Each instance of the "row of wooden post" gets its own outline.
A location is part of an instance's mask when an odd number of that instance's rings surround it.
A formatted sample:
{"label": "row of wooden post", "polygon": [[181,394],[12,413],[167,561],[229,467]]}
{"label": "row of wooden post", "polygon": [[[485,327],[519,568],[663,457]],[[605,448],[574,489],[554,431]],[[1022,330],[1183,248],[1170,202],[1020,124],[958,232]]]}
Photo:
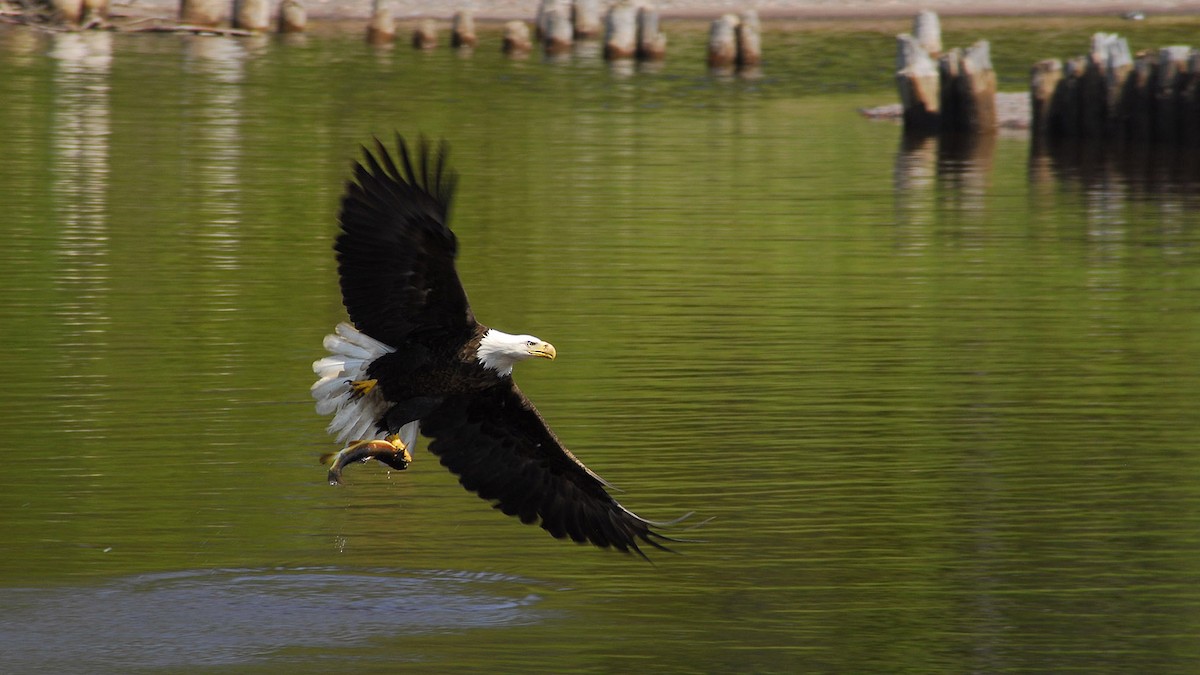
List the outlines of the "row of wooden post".
{"label": "row of wooden post", "polygon": [[1115,34],[1099,33],[1092,36],[1090,54],[1062,61],[1055,59],[1040,61],[1031,70],[1032,127],[1036,136],[1048,138],[1064,138],[1200,143],[1200,52],[1186,46],[1174,46],[1132,54],[1126,40]]}
{"label": "row of wooden post", "polygon": [[905,131],[916,133],[979,133],[994,130],[997,125],[995,97],[996,91],[996,78],[990,58],[990,44],[984,39],[965,49],[956,48],[943,52],[938,16],[932,12],[926,11],[918,14],[914,21],[912,33],[897,35],[896,81],[902,105]]}

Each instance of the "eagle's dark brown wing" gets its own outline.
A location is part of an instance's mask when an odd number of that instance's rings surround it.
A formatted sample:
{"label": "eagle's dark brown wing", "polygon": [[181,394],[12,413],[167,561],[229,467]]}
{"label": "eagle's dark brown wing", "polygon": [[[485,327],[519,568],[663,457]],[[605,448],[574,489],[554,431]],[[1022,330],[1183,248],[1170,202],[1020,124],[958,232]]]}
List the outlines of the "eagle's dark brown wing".
{"label": "eagle's dark brown wing", "polygon": [[458,249],[455,237],[446,222],[456,180],[455,174],[447,168],[445,143],[435,153],[423,139],[413,157],[403,139],[397,136],[397,153],[395,159],[377,139],[375,153],[364,148],[364,158],[355,168],[354,179],[348,184],[339,215],[341,231],[335,243],[343,302],[353,323],[359,330],[389,345],[397,346],[407,340],[442,340],[467,336],[476,324],[453,263]]}
{"label": "eagle's dark brown wing", "polygon": [[629,512],[607,493],[604,482],[570,453],[551,431],[532,404],[508,377],[498,384],[482,393],[451,396],[433,413],[421,419],[421,432],[433,439],[428,448],[458,477],[465,488],[494,503],[496,508],[529,524],[537,523],[556,538],[566,538],[644,555],[639,546],[643,543],[666,550],[661,541],[675,541],[653,529],[670,523],[654,523]]}

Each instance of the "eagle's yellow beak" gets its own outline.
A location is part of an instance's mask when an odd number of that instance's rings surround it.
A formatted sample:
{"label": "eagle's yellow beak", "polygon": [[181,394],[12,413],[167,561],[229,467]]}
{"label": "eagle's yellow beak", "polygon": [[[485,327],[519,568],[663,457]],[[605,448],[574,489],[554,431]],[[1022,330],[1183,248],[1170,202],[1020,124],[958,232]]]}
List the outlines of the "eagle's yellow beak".
{"label": "eagle's yellow beak", "polygon": [[556,357],[556,350],[554,346],[547,342],[542,341],[528,349],[531,356],[554,360]]}

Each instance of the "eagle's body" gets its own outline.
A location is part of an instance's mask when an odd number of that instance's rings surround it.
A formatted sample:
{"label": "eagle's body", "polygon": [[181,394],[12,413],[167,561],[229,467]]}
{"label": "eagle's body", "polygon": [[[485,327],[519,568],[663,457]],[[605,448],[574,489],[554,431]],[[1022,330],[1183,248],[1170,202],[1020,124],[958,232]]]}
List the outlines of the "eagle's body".
{"label": "eagle's body", "polygon": [[639,542],[662,548],[656,525],[625,509],[605,491],[606,483],[574,457],[563,445],[512,380],[513,365],[528,358],[555,358],[555,347],[533,336],[507,334],[476,322],[454,267],[458,244],[446,221],[456,178],[446,167],[444,145],[435,158],[424,143],[413,161],[405,144],[398,139],[398,164],[381,144],[359,164],[343,198],[336,246],[343,301],[353,324],[342,323],[324,342],[331,355],[313,364],[319,378],[312,388],[319,414],[334,414],[328,430],[348,446],[333,456],[330,480],[338,482],[342,466],[354,460],[377,459],[397,469],[407,468],[418,431],[433,439],[429,447],[468,489],[526,523],[538,523],[552,535],[640,553]]}

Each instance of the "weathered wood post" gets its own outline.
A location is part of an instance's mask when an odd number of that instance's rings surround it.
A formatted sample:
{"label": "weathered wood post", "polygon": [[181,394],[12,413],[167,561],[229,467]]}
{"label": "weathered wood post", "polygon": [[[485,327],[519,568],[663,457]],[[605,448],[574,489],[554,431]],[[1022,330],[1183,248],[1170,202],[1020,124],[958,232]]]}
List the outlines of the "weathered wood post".
{"label": "weathered wood post", "polygon": [[940,126],[940,78],[938,68],[913,35],[902,34],[897,36],[896,81],[902,106],[904,127],[907,133],[934,133]]}
{"label": "weathered wood post", "polygon": [[1154,94],[1155,110],[1155,139],[1169,143],[1173,143],[1178,141],[1182,124],[1180,108],[1182,89],[1187,77],[1191,48],[1186,46],[1169,46],[1158,50],[1158,76]]}
{"label": "weathered wood post", "polygon": [[1036,63],[1031,70],[1030,97],[1032,117],[1031,127],[1035,137],[1042,136],[1051,133],[1059,133],[1061,129],[1053,129],[1054,100],[1063,76],[1063,63],[1057,59],[1048,59]]}
{"label": "weathered wood post", "polygon": [[638,9],[637,20],[637,45],[636,54],[638,58],[646,60],[660,60],[665,58],[667,38],[659,29],[659,15],[657,9],[651,5],[644,5]]}
{"label": "weathered wood post", "polygon": [[268,29],[270,24],[270,5],[268,0],[237,0],[234,17],[234,27],[252,31],[264,31]]}
{"label": "weathered wood post", "polygon": [[990,59],[990,44],[985,40],[981,40],[965,50],[954,49],[944,54],[939,62],[939,69],[941,77],[941,127],[943,131],[980,133],[993,131],[997,124],[995,105],[996,79]]}
{"label": "weathered wood post", "polygon": [[429,17],[420,21],[414,29],[412,36],[412,45],[414,49],[429,50],[436,48],[437,44],[437,26],[435,21]]}
{"label": "weathered wood post", "polygon": [[368,25],[367,40],[371,45],[387,45],[393,42],[395,35],[395,22],[390,5],[380,0],[373,0],[373,8],[372,17]]}
{"label": "weathered wood post", "polygon": [[81,22],[87,25],[93,25],[102,24],[107,21],[109,13],[109,0],[82,0],[82,15]]}
{"label": "weathered wood post", "polygon": [[534,22],[534,36],[539,41],[544,41],[548,32],[548,28],[547,24],[548,18],[548,13],[559,8],[565,0],[540,0]]}
{"label": "weathered wood post", "polygon": [[714,21],[711,26],[708,44],[708,64],[710,68],[727,68],[736,64],[737,54],[737,27],[740,21],[736,15],[726,14]]}
{"label": "weathered wood post", "polygon": [[528,25],[524,21],[515,20],[505,23],[502,42],[502,51],[511,56],[522,56],[527,54],[532,50],[531,32]]}
{"label": "weathered wood post", "polygon": [[544,12],[543,39],[542,37],[544,52],[548,55],[557,55],[566,53],[570,51],[573,43],[574,28],[567,10],[561,5],[557,5]]}
{"label": "weathered wood post", "polygon": [[636,56],[637,44],[637,8],[633,3],[626,0],[621,0],[609,7],[605,22],[604,55],[608,60],[630,58]]}
{"label": "weathered wood post", "polygon": [[278,28],[279,33],[298,33],[305,31],[307,19],[307,15],[304,5],[298,0],[284,0],[279,5]]}
{"label": "weathered wood post", "polygon": [[460,10],[453,15],[451,33],[451,45],[456,48],[471,47],[475,47],[478,41],[475,26],[473,13],[469,10]]}
{"label": "weathered wood post", "polygon": [[52,0],[51,4],[55,15],[58,21],[65,23],[78,24],[82,18],[84,9],[83,0]]}
{"label": "weathered wood post", "polygon": [[1182,140],[1191,146],[1200,145],[1200,49],[1192,52],[1189,61],[1188,75],[1181,91],[1181,114],[1183,121],[1182,132]]}
{"label": "weathered wood post", "polygon": [[599,36],[602,30],[602,19],[601,6],[599,0],[575,0],[572,4],[572,20],[575,39],[587,39]]}
{"label": "weathered wood post", "polygon": [[737,51],[736,63],[739,68],[755,67],[761,63],[761,24],[757,12],[753,10],[748,10],[741,15],[736,31]]}
{"label": "weathered wood post", "polygon": [[914,18],[912,30],[912,35],[918,45],[933,59],[939,58],[943,50],[939,16],[934,12],[927,9],[918,13]]}
{"label": "weathered wood post", "polygon": [[1093,36],[1092,58],[1104,62],[1106,98],[1106,114],[1104,136],[1114,138],[1122,135],[1125,123],[1125,113],[1123,99],[1127,81],[1133,69],[1133,60],[1127,41],[1116,34],[1097,33]]}
{"label": "weathered wood post", "polygon": [[219,0],[181,0],[179,21],[183,24],[209,27],[218,25],[224,20],[227,3]]}
{"label": "weathered wood post", "polygon": [[1134,62],[1133,70],[1129,78],[1126,89],[1126,99],[1128,110],[1128,134],[1131,139],[1137,141],[1151,141],[1154,136],[1154,118],[1152,111],[1157,80],[1158,63],[1157,54],[1139,53]]}

